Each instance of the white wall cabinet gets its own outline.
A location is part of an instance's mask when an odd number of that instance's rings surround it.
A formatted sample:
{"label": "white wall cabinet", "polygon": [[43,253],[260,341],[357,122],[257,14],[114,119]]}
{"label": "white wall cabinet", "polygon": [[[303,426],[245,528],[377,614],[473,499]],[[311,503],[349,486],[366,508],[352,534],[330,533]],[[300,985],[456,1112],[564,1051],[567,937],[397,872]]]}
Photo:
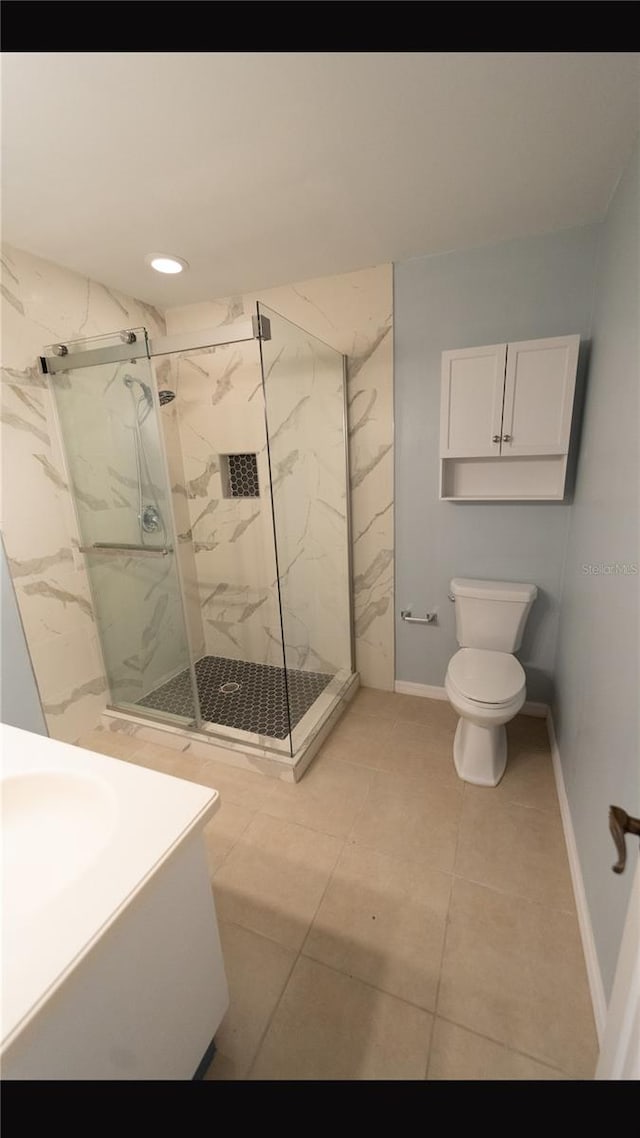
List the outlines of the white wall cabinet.
{"label": "white wall cabinet", "polygon": [[441,475],[440,498],[451,500],[561,500],[564,495],[580,336],[576,335],[446,351],[442,354],[440,441]]}

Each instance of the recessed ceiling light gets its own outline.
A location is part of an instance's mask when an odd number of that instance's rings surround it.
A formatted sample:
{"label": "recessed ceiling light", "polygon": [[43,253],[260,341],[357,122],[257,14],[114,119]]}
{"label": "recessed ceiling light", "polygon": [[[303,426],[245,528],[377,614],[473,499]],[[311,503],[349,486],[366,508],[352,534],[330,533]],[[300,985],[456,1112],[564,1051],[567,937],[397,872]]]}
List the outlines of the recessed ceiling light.
{"label": "recessed ceiling light", "polygon": [[145,259],[148,265],[158,272],[168,274],[176,274],[181,272],[188,267],[188,263],[182,259],[172,255],[161,253],[148,255]]}

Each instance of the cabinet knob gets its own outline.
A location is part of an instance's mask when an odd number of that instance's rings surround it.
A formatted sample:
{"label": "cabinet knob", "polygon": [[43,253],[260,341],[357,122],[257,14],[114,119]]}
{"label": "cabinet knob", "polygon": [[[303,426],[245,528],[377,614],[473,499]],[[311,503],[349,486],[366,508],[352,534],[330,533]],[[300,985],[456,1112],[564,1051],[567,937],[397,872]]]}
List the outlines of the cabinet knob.
{"label": "cabinet knob", "polygon": [[498,443],[502,440],[500,435],[495,435],[493,436],[492,437],[492,442],[497,443]]}
{"label": "cabinet knob", "polygon": [[506,442],[510,442],[512,440],[512,436],[510,434],[506,434],[502,436],[502,441]]}

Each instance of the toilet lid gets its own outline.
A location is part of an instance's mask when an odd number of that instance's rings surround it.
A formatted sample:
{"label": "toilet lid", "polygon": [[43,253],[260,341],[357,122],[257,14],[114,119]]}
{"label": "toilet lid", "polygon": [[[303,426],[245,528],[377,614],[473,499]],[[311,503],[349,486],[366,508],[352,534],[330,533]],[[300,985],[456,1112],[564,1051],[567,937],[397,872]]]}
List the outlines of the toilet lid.
{"label": "toilet lid", "polygon": [[480,649],[462,648],[454,655],[449,664],[449,675],[455,686],[463,696],[477,702],[497,705],[507,703],[521,692],[526,678],[522,667],[517,659],[511,654]]}

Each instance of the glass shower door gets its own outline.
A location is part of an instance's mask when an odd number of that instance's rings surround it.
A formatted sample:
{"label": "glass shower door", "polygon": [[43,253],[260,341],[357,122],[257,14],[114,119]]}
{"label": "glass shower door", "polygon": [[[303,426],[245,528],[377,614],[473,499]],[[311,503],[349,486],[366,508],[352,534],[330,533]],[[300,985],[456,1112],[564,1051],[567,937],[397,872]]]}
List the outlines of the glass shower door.
{"label": "glass shower door", "polygon": [[270,321],[270,339],[260,340],[280,603],[293,754],[325,712],[335,705],[335,697],[352,674],[354,666],[351,609],[350,539],[344,357],[337,351],[260,303],[259,314]]}
{"label": "glass shower door", "polygon": [[[199,725],[200,714],[184,608],[167,472],[159,425],[159,401],[148,358],[74,368],[49,376],[63,442],[67,476],[74,500],[80,539],[91,586],[95,616],[113,706],[181,725]],[[101,346],[109,346],[107,338],[101,337]],[[85,341],[81,347],[96,346]]]}

